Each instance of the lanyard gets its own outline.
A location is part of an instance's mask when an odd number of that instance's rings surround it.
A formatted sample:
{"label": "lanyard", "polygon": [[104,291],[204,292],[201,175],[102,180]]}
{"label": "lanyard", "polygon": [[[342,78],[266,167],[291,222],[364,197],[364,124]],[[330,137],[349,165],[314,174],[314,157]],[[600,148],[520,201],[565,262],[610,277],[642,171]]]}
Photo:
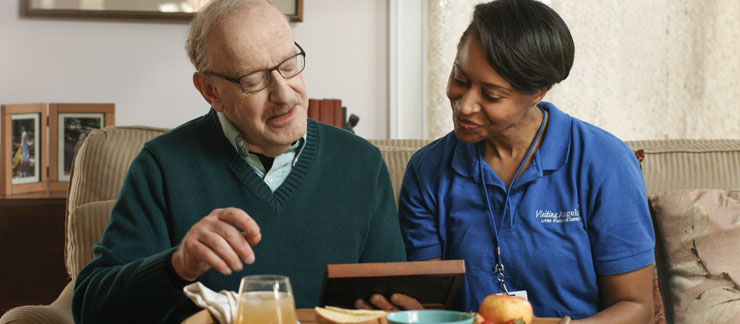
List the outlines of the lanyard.
{"label": "lanyard", "polygon": [[504,273],[505,269],[502,258],[500,245],[498,240],[507,215],[509,215],[510,221],[513,221],[513,215],[511,215],[511,211],[509,199],[509,194],[514,184],[518,179],[524,165],[529,158],[538,142],[543,130],[547,116],[543,109],[543,120],[539,128],[535,138],[527,152],[514,177],[511,183],[507,189],[502,214],[502,223],[500,228],[497,228],[493,211],[487,190],[487,186],[485,181],[485,177],[483,173],[483,164],[486,163],[483,157],[480,142],[476,146],[478,158],[479,171],[481,178],[483,190],[488,211],[492,230],[494,238],[494,244],[496,251],[496,264],[494,268],[497,280],[503,289],[506,295],[510,295],[505,282],[505,277]]}

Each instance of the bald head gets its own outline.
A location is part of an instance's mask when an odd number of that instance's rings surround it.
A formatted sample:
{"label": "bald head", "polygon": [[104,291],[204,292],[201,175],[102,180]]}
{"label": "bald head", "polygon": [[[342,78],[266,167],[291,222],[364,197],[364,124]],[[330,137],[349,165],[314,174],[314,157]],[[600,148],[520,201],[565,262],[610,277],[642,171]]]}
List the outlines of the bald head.
{"label": "bald head", "polygon": [[[190,59],[197,71],[205,71],[211,68],[211,63],[208,57],[209,46],[213,43],[217,43],[213,38],[223,38],[224,34],[245,33],[245,37],[272,35],[277,31],[288,32],[292,33],[286,16],[266,0],[214,0],[196,14],[191,23],[190,32],[185,46]],[[244,28],[236,31],[232,28]]]}

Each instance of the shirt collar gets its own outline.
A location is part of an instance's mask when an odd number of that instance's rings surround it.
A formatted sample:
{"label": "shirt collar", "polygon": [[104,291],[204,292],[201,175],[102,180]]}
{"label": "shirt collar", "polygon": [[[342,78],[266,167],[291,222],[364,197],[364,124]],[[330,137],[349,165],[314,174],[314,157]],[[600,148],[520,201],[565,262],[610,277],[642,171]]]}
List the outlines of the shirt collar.
{"label": "shirt collar", "polygon": [[544,139],[538,151],[538,156],[543,170],[556,170],[565,164],[569,158],[572,139],[572,128],[573,118],[561,111],[554,105],[548,102],[542,101],[538,106],[549,112],[549,118]]}
{"label": "shirt collar", "polygon": [[[535,154],[535,162],[544,170],[556,170],[565,164],[568,160],[570,152],[572,118],[558,109],[555,105],[543,101],[538,106],[548,112],[549,118],[542,144]],[[461,142],[455,138],[458,143],[455,147],[452,159],[452,166],[455,171],[462,176],[473,178],[476,182],[480,181],[479,163],[478,152],[476,148],[476,144],[468,144]],[[494,179],[491,177],[486,177],[486,183],[493,183]],[[451,136],[454,136],[454,130]]]}
{"label": "shirt collar", "polygon": [[[241,134],[222,112],[216,112],[216,113],[224,134],[239,155],[249,162],[259,161],[259,159],[254,154],[250,154],[247,141],[246,142]],[[296,154],[292,164],[295,165],[306,141],[307,131],[301,138],[290,146],[287,151],[280,155],[290,152],[296,152]],[[261,165],[260,161],[259,165]]]}

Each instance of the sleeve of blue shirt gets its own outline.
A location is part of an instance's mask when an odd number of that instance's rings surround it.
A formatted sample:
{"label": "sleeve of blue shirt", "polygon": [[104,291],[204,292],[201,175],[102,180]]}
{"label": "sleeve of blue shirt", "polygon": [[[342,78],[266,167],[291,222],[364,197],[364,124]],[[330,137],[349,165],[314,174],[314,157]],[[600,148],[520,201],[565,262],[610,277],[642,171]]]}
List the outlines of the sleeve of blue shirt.
{"label": "sleeve of blue shirt", "polygon": [[406,252],[408,260],[424,260],[442,257],[442,241],[436,225],[438,222],[434,206],[435,197],[431,192],[428,184],[422,184],[423,179],[418,177],[416,161],[421,157],[418,151],[409,162],[403,180],[399,198],[399,214],[403,236],[406,248]]}
{"label": "sleeve of blue shirt", "polygon": [[587,224],[597,272],[600,276],[630,272],[648,266],[654,262],[654,247],[655,241],[643,176],[638,162],[632,152],[626,146],[617,157],[602,157],[605,161],[601,170],[593,170],[593,174],[600,174],[591,179],[599,179],[590,191]]}

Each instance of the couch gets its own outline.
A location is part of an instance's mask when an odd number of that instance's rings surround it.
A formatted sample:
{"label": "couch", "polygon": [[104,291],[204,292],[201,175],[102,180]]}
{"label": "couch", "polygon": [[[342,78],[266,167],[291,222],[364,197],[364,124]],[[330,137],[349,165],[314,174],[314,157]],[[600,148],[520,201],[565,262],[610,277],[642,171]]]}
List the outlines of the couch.
{"label": "couch", "polygon": [[[129,165],[145,141],[166,131],[165,129],[139,126],[118,126],[92,132],[76,154],[73,165],[66,207],[66,243],[65,256],[66,268],[71,280],[56,300],[47,305],[30,305],[11,309],[0,318],[0,324],[11,323],[61,323],[73,323],[70,307],[74,281],[79,271],[92,257],[91,246],[98,241],[107,223],[109,215]],[[669,199],[659,194],[678,190],[689,192],[702,188],[720,189],[717,193],[725,193],[731,189],[740,188],[740,140],[654,140],[628,142],[632,149],[644,151],[643,172],[646,180],[648,196],[654,204],[662,206]],[[394,191],[397,197],[406,164],[411,155],[429,141],[425,140],[371,140],[381,151],[389,167]],[[689,308],[686,297],[677,294],[675,287],[685,287],[671,282],[675,280],[674,274],[682,272],[666,261],[663,234],[657,226],[659,256],[657,267],[669,322],[675,317],[673,305],[681,305],[680,311],[691,310],[696,311],[696,305]],[[716,278],[704,277],[715,282],[710,285],[698,284],[710,290],[723,288],[736,289],[719,271]],[[661,209],[654,214],[660,217]],[[734,295],[725,292],[724,297]],[[673,246],[668,252],[674,251]],[[661,220],[656,218],[656,224]],[[726,306],[723,311],[728,312]]]}

